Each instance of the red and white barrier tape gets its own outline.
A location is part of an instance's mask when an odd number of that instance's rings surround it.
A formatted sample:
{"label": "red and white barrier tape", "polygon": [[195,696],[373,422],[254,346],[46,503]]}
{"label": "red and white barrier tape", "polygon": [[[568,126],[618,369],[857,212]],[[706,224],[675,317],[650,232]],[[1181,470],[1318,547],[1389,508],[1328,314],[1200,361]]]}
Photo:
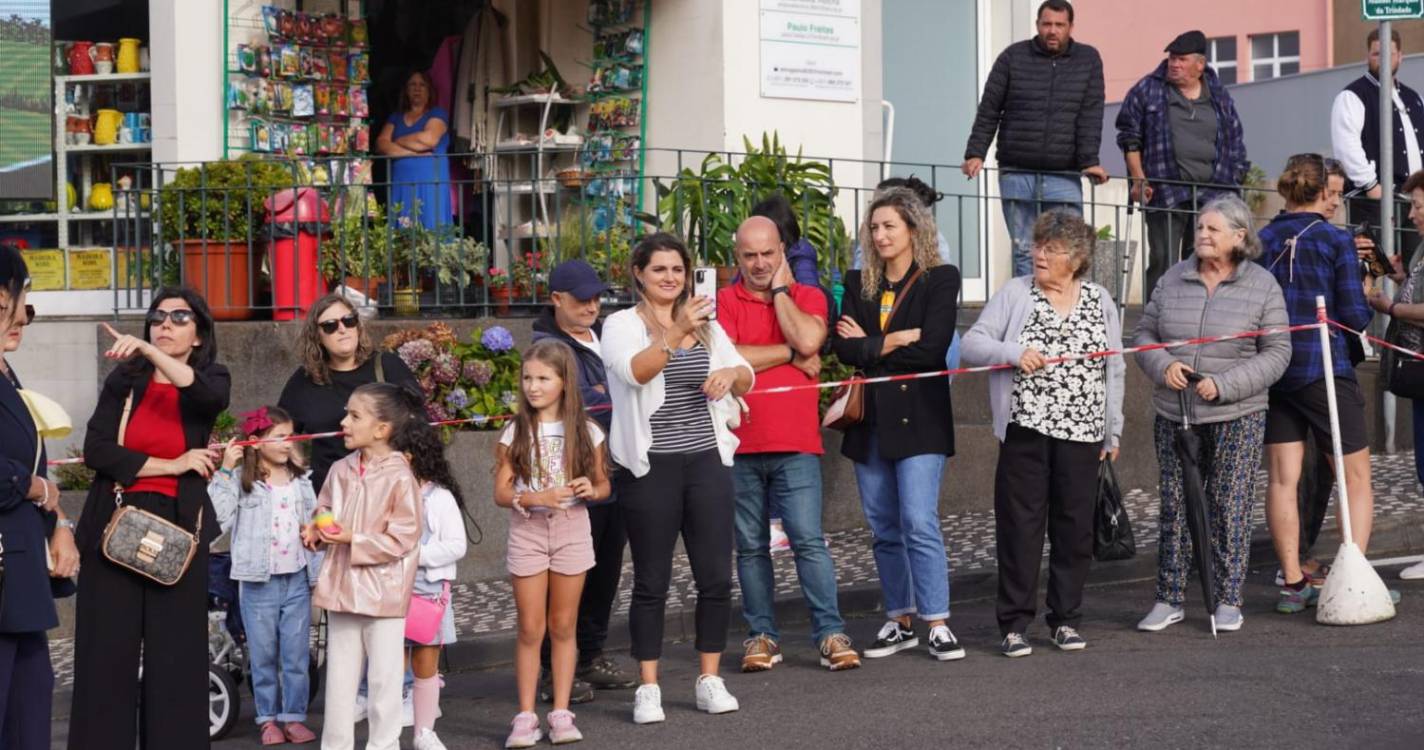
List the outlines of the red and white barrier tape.
{"label": "red and white barrier tape", "polygon": [[[1132,354],[1146,351],[1170,349],[1318,329],[1323,323],[1313,323],[1300,325],[1269,328],[1208,337],[1204,337],[1056,357],[1045,360],[1048,365]],[[873,384],[1013,369],[1017,364],[999,364],[865,378],[857,378],[790,386],[783,386],[751,391],[744,395],[771,395],[803,390],[833,388],[848,384]],[[341,431],[290,435],[284,438],[234,441],[237,446],[247,446],[279,442],[296,442],[341,436]],[[512,415],[479,415],[467,418],[433,421],[429,424],[436,427],[497,422],[508,420]],[[83,463],[82,456],[48,461],[49,466]],[[1424,360],[1424,355],[1404,349],[1400,350]],[[608,406],[595,406],[588,410],[593,411],[612,408]],[[223,449],[226,444],[212,444],[211,449]],[[1326,320],[1329,324],[1349,330],[1341,324]]]}
{"label": "red and white barrier tape", "polygon": [[1341,323],[1326,318],[1326,323],[1348,333],[1363,337],[1372,343],[1376,344],[1407,355],[1418,360],[1424,360],[1424,353],[1408,349],[1389,342],[1385,340],[1350,328]]}

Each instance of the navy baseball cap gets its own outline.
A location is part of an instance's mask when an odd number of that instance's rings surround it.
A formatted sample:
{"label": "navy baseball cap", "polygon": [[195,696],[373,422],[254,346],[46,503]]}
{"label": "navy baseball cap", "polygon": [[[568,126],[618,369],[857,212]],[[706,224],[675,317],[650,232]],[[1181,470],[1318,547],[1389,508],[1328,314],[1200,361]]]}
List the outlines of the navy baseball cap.
{"label": "navy baseball cap", "polygon": [[549,277],[549,288],[551,292],[562,292],[570,294],[575,298],[582,301],[598,297],[608,289],[608,285],[601,280],[592,266],[584,261],[575,259],[562,262],[553,268]]}

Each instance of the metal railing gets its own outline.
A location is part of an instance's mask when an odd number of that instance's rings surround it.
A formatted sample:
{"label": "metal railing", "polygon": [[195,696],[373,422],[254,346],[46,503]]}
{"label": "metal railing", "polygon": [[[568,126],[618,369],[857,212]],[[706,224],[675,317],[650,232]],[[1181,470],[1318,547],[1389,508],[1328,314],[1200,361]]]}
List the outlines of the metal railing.
{"label": "metal railing", "polygon": [[[803,235],[813,240],[824,283],[832,287],[851,264],[866,205],[882,175],[916,176],[944,196],[931,209],[964,278],[979,281],[981,298],[992,292],[988,281],[1002,282],[1002,255],[1009,252],[992,169],[970,182],[953,165],[648,148],[643,176],[575,169],[537,174],[532,169],[550,161],[549,150],[447,155],[452,177],[413,175],[390,158],[321,158],[317,171],[300,162],[254,159],[223,162],[115,164],[111,182],[130,176],[114,207],[115,312],[143,307],[147,291],[165,284],[184,283],[204,291],[217,312],[233,317],[295,315],[310,292],[341,285],[367,296],[384,314],[436,313],[442,315],[531,314],[546,299],[542,283],[553,264],[575,256],[590,261],[614,287],[606,301],[615,304],[630,302],[627,251],[639,235],[658,227],[688,239],[699,264],[731,265],[730,231],[760,198],[779,192],[790,195]],[[1148,234],[1141,207],[1129,206],[1126,178],[1117,177],[1100,186],[1084,181],[1082,211],[1101,237],[1094,278],[1120,298],[1141,293]],[[283,221],[268,221],[264,203],[275,194],[314,187],[330,217],[295,215]],[[448,191],[448,218],[442,197],[433,210],[402,203],[431,190]],[[1244,188],[1254,208],[1275,191]],[[1243,191],[1239,186],[1192,186],[1193,190],[1218,188]],[[506,285],[494,270],[514,274]]]}

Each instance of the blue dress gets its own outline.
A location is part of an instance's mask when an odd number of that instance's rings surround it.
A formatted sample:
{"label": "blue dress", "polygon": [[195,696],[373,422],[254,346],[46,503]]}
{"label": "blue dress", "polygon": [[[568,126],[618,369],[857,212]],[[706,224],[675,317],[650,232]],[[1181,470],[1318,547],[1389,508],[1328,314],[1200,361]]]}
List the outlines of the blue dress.
{"label": "blue dress", "polygon": [[403,113],[394,113],[386,121],[393,126],[392,140],[423,131],[431,117],[446,122],[447,130],[429,155],[399,157],[392,159],[390,199],[391,213],[395,216],[416,217],[426,228],[433,229],[452,223],[449,162],[446,155],[449,143],[449,116],[442,108],[434,107],[425,112],[413,125],[406,125]]}

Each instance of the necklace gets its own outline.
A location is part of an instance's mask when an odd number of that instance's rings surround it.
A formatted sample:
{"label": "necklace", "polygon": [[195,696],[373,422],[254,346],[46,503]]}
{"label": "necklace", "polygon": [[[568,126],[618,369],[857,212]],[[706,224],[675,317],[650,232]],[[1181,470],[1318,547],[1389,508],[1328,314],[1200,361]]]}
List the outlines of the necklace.
{"label": "necklace", "polygon": [[640,317],[644,319],[645,323],[656,329],[658,339],[662,342],[663,346],[671,351],[671,356],[675,358],[679,356],[685,351],[681,345],[682,341],[678,341],[676,346],[672,346],[668,344],[666,336],[666,328],[657,320],[656,313],[651,310],[645,303],[640,303],[638,307]]}

